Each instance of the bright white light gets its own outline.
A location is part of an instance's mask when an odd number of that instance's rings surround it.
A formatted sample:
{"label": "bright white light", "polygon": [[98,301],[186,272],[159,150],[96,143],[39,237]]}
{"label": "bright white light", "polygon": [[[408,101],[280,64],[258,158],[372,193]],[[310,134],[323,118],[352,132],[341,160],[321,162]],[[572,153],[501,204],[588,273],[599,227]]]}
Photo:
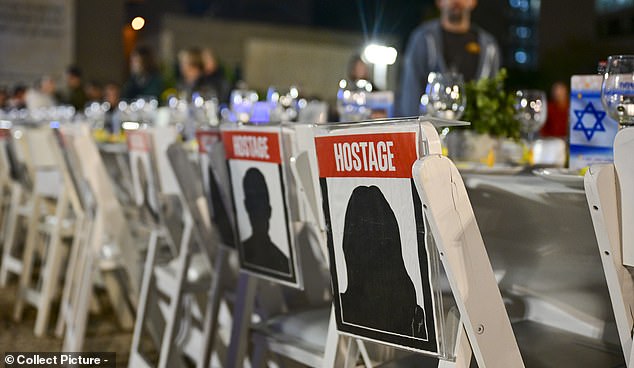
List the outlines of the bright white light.
{"label": "bright white light", "polygon": [[139,129],[140,125],[138,122],[126,121],[122,123],[122,128],[125,130],[135,130]]}
{"label": "bright white light", "polygon": [[145,24],[145,20],[143,17],[137,16],[132,20],[131,25],[133,29],[133,30],[137,31],[143,28]]}
{"label": "bright white light", "polygon": [[299,92],[297,88],[295,87],[291,87],[289,93],[291,97],[295,99],[298,98],[299,94]]}
{"label": "bright white light", "polygon": [[363,54],[363,58],[368,62],[374,64],[392,65],[396,60],[397,56],[397,52],[395,48],[376,44],[369,44],[364,50]]}

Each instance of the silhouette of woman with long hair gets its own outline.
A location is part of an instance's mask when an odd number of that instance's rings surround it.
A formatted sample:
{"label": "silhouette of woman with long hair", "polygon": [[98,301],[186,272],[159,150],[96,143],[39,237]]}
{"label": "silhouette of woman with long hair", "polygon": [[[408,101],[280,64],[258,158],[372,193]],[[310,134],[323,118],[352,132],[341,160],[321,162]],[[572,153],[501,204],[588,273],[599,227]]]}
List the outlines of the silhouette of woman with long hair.
{"label": "silhouette of woman with long hair", "polygon": [[347,268],[348,283],[346,291],[340,295],[343,314],[343,322],[406,336],[427,338],[426,330],[421,327],[424,321],[424,311],[417,304],[414,285],[406,270],[402,254],[400,233],[397,220],[393,211],[380,189],[375,186],[358,186],[352,193],[346,210],[343,239],[343,250]]}
{"label": "silhouette of woman with long hair", "polygon": [[250,237],[242,241],[244,260],[249,263],[287,274],[290,273],[289,259],[271,240],[269,236],[270,222],[272,209],[270,203],[268,188],[264,177],[261,171],[253,167],[246,171],[243,181],[244,197],[245,195],[244,203],[249,220],[251,225],[252,233]]}

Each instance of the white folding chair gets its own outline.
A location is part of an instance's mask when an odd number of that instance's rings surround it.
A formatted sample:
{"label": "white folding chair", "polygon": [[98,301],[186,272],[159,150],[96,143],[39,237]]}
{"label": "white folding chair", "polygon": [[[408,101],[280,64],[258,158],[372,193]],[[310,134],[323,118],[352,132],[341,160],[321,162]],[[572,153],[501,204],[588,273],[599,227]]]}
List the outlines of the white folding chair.
{"label": "white folding chair", "polygon": [[[159,325],[147,326],[158,339],[158,367],[182,365],[184,356],[195,362],[196,366],[208,366],[210,358],[207,342],[214,337],[210,329],[215,320],[214,307],[207,305],[202,311],[194,297],[194,294],[209,290],[211,281],[216,279],[211,272],[211,261],[208,255],[193,246],[197,243],[208,243],[209,235],[195,226],[203,216],[199,215],[200,208],[196,207],[193,215],[177,180],[176,171],[186,176],[177,179],[184,186],[189,179],[188,191],[194,188],[194,193],[187,193],[188,197],[202,194],[199,177],[183,161],[183,157],[176,149],[175,164],[186,167],[174,167],[168,164],[167,146],[175,140],[175,131],[172,127],[133,132],[129,137],[132,146],[138,147],[137,161],[131,163],[133,178],[138,194],[144,192],[176,196],[182,231],[168,230],[164,220],[168,215],[156,196],[153,205],[146,199],[137,198],[137,204],[145,204],[156,209],[153,236],[148,248],[142,285],[129,362],[129,367],[148,367],[152,365],[141,351],[141,341],[147,318],[154,318],[151,308],[157,293],[169,299],[158,301],[162,321]],[[169,260],[161,262],[159,258],[159,245],[158,240],[160,236],[170,239],[179,246],[172,250]],[[147,190],[141,188],[140,175],[146,175]],[[194,321],[202,322],[205,326],[201,329],[193,327]],[[145,162],[145,174],[141,174],[140,162]],[[154,184],[160,182],[160,189]]]}
{"label": "white folding chair", "polygon": [[87,126],[83,125],[75,127],[63,127],[64,154],[69,166],[73,171],[72,175],[78,189],[85,214],[82,223],[82,228],[78,231],[69,262],[56,331],[57,336],[61,336],[65,330],[63,351],[81,351],[86,331],[90,303],[97,276],[101,276],[111,304],[122,328],[129,329],[133,326],[133,309],[137,302],[140,279],[139,248],[135,243],[127,226],[123,211],[115,195],[112,183]]}
{"label": "white folding chair", "polygon": [[[168,156],[181,188],[183,203],[189,212],[193,223],[192,236],[196,247],[192,250],[201,253],[199,257],[205,260],[211,272],[211,284],[203,286],[203,291],[207,294],[207,298],[200,321],[202,325],[198,332],[196,326],[190,326],[191,333],[200,334],[199,343],[197,344],[199,353],[194,358],[198,367],[208,367],[212,362],[217,365],[223,361],[228,343],[227,333],[220,334],[220,329],[230,327],[230,318],[221,314],[221,308],[228,310],[225,287],[231,275],[228,262],[228,254],[229,250],[226,246],[222,246],[221,237],[213,225],[212,219],[209,213],[209,206],[203,190],[201,177],[197,175],[182,146],[173,143],[168,150]],[[196,252],[188,256],[197,257]],[[212,350],[216,352],[216,357],[212,356]],[[191,338],[192,342],[197,339]]]}
{"label": "white folding chair", "polygon": [[10,129],[0,128],[0,244],[4,243],[7,225],[8,213],[10,206],[12,180],[11,175],[11,164],[8,155],[8,146],[11,135]]}
{"label": "white folding chair", "polygon": [[634,132],[632,128],[627,127],[618,131],[614,141],[614,164],[592,165],[585,174],[584,185],[600,253],[617,327],[620,342],[627,368],[634,366],[634,346],[632,336],[632,327],[634,320],[632,313],[634,309],[634,282],[632,271],[634,264],[634,230],[631,225],[634,220],[634,172],[631,158],[634,153]]}
{"label": "white folding chair", "polygon": [[524,365],[487,254],[461,175],[451,160],[443,156],[439,137],[436,128],[428,122],[422,122],[421,126],[423,158],[417,161],[413,168],[414,179],[421,199],[424,215],[429,223],[439,257],[448,277],[450,286],[460,314],[460,325],[456,345],[456,366],[469,367],[471,351],[480,367],[523,367]]}
{"label": "white folding chair", "polygon": [[[434,357],[419,365],[468,367],[473,353],[480,367],[523,367],[521,357],[459,173],[448,159],[442,157],[438,135],[431,123],[408,120],[320,127],[315,138],[320,180],[313,187],[321,187],[327,226],[329,257],[335,297],[328,330],[327,346],[319,363],[323,366],[356,366],[358,354],[366,366],[372,366],[385,356],[373,353],[363,340],[420,352]],[[402,241],[395,244],[393,256],[386,253],[377,261],[363,252],[372,252],[371,243],[383,244],[382,239],[395,240],[392,229],[364,242],[357,239],[374,233],[387,223],[397,227]],[[442,290],[437,279],[440,265],[444,266],[460,315],[459,324],[440,304]],[[387,283],[381,277],[364,289],[365,279],[357,273],[388,275],[381,272],[381,264],[390,264],[388,273],[392,276],[404,267],[415,292],[408,293],[407,281]],[[348,340],[346,360],[337,362],[336,355],[340,335],[354,337]],[[417,307],[400,319],[398,308],[415,293]],[[392,207],[392,211],[362,210],[368,201]],[[384,303],[391,312],[386,312],[379,308],[379,302]],[[362,226],[365,217],[372,227],[367,229]],[[373,295],[381,295],[381,299],[371,299]],[[422,334],[421,325],[426,327],[426,333]],[[378,214],[383,220],[373,221]],[[423,226],[426,218],[430,226]],[[382,252],[390,252],[381,245]]]}
{"label": "white folding chair", "polygon": [[[253,366],[260,366],[270,359],[276,360],[277,356],[289,358],[310,366],[319,366],[323,364],[327,333],[330,295],[324,270],[324,255],[321,249],[319,232],[309,223],[313,218],[306,215],[307,205],[298,193],[300,187],[291,171],[298,143],[292,128],[268,127],[221,127],[232,185],[226,190],[233,193],[233,204],[237,226],[238,246],[243,270],[238,281],[230,347],[226,366],[243,366],[249,347],[249,336],[253,337],[253,351],[250,361]],[[268,233],[273,242],[288,242],[288,263],[293,266],[285,273],[279,270],[280,263],[264,255],[261,259],[250,258],[248,246],[266,244],[266,239],[256,243],[251,241],[258,227],[249,211],[257,212],[258,205],[252,202],[250,191],[255,189],[255,195],[268,197],[269,204],[261,208],[271,207],[269,220],[272,224]],[[303,293],[279,285],[303,287]],[[310,247],[316,243],[317,255]],[[252,318],[257,318],[262,322],[254,323]],[[267,183],[265,188],[262,179]]]}
{"label": "white folding chair", "polygon": [[[64,246],[64,240],[72,237],[75,233],[75,216],[81,216],[81,210],[75,189],[69,177],[52,132],[48,127],[25,130],[25,136],[35,174],[34,178],[32,212],[29,219],[17,297],[13,318],[17,321],[21,320],[25,302],[34,305],[38,310],[35,327],[35,336],[41,336],[45,333],[52,303],[57,294],[60,281],[60,271],[68,251]],[[38,258],[41,260],[38,285],[32,286],[34,261]]]}
{"label": "white folding chair", "polygon": [[33,178],[33,172],[27,145],[24,136],[24,128],[15,127],[11,130],[13,138],[5,142],[6,146],[7,160],[10,167],[11,179],[11,192],[7,214],[3,226],[3,255],[0,267],[0,287],[6,286],[10,274],[20,275],[22,271],[22,258],[23,248],[19,242],[22,228],[27,227],[24,223],[32,214],[32,202],[31,193]]}

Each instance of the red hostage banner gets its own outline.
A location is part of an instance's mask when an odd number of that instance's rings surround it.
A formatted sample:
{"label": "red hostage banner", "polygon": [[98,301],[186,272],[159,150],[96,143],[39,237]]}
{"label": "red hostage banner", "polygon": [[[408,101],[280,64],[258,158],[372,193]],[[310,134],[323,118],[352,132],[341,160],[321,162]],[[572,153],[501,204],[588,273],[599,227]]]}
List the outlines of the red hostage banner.
{"label": "red hostage banner", "polygon": [[125,134],[127,134],[127,138],[128,150],[131,152],[149,152],[150,148],[150,139],[149,134],[145,131],[129,131]]}
{"label": "red hostage banner", "polygon": [[216,131],[212,131],[198,130],[196,133],[196,138],[197,140],[199,153],[208,153],[208,148],[211,144],[215,143],[220,140],[220,133]]}
{"label": "red hostage banner", "polygon": [[279,139],[279,133],[271,132],[235,131],[222,132],[222,137],[225,148],[227,159],[255,161],[267,162],[281,164],[280,146]]}
{"label": "red hostage banner", "polygon": [[373,177],[412,178],[412,166],[417,158],[416,139],[416,132],[403,132],[401,133],[379,134],[364,134],[315,137],[316,148],[319,164],[320,177]]}

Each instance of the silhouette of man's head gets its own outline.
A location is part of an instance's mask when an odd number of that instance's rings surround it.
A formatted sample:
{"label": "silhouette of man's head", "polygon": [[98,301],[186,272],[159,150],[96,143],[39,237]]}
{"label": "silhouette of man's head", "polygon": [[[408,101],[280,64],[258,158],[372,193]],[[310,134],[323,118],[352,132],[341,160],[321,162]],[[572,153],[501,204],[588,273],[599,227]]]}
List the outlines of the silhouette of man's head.
{"label": "silhouette of man's head", "polygon": [[256,168],[249,168],[243,179],[243,186],[245,198],[244,203],[252,227],[253,233],[267,233],[269,229],[269,222],[271,215],[271,209],[268,188],[264,177],[260,170]]}

